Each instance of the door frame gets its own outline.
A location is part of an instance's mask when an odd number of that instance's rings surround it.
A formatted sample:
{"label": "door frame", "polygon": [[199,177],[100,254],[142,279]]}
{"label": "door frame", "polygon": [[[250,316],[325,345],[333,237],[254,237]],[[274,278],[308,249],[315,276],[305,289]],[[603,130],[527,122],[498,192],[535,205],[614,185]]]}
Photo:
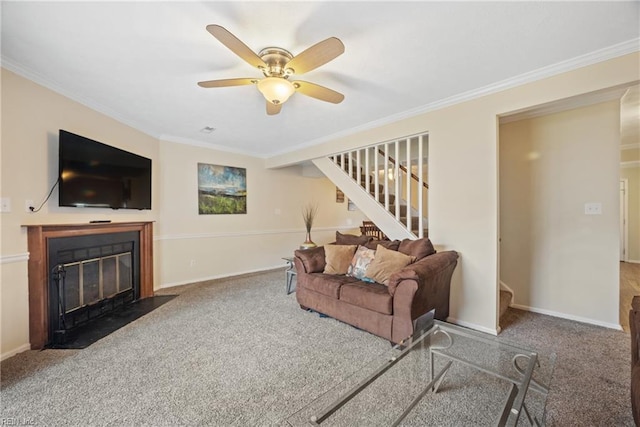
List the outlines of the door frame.
{"label": "door frame", "polygon": [[620,261],[624,262],[628,261],[628,190],[628,178],[620,178],[620,187],[619,191],[620,201],[620,237],[621,241],[620,248],[621,248]]}

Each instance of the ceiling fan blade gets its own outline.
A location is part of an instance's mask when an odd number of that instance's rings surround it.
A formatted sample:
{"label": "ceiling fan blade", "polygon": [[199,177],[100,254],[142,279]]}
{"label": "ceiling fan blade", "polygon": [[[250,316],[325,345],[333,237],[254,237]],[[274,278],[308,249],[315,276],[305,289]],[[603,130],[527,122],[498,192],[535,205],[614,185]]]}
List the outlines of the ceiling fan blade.
{"label": "ceiling fan blade", "polygon": [[295,81],[291,83],[293,83],[296,90],[304,95],[308,96],[324,101],[336,104],[341,103],[344,99],[344,95],[340,93],[322,86],[316,84],[303,81]]}
{"label": "ceiling fan blade", "polygon": [[211,24],[206,27],[208,32],[209,32],[225,46],[249,64],[257,68],[266,68],[267,64],[252,50],[230,32],[223,27],[215,24]]}
{"label": "ceiling fan blade", "polygon": [[226,87],[248,85],[257,83],[259,79],[251,78],[235,78],[233,79],[227,79],[204,81],[198,82],[198,85],[205,88]]}
{"label": "ceiling fan blade", "polygon": [[337,38],[331,37],[310,47],[296,56],[287,63],[286,68],[288,69],[292,69],[294,74],[303,74],[327,63],[343,53],[345,50],[343,43]]}
{"label": "ceiling fan blade", "polygon": [[280,113],[282,106],[282,104],[277,104],[277,105],[267,101],[266,104],[266,110],[268,115],[275,115]]}

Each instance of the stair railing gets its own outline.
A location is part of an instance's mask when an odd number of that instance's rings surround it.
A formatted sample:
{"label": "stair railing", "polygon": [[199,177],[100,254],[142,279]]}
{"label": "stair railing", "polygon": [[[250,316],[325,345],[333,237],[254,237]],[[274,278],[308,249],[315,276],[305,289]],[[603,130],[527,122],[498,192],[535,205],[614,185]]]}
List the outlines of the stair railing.
{"label": "stair railing", "polygon": [[[428,133],[423,133],[367,146],[358,149],[334,154],[329,158],[362,187],[397,220],[405,225],[407,229],[420,237],[424,236],[424,228],[423,218],[426,217],[425,202],[426,191],[430,188],[424,180],[425,164],[425,158],[428,148]],[[403,198],[406,205],[406,214],[402,216],[400,202]],[[417,227],[414,227],[414,221],[411,210],[413,205],[416,210]],[[412,195],[414,184],[418,190]],[[416,173],[411,169],[416,166]],[[401,163],[403,157],[405,165]]]}

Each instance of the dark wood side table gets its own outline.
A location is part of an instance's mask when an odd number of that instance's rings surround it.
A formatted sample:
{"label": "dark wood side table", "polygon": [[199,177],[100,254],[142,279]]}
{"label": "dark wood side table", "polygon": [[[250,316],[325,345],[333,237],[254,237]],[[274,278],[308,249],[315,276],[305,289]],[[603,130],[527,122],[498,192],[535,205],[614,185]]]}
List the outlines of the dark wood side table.
{"label": "dark wood side table", "polygon": [[285,272],[285,277],[286,291],[287,295],[293,292],[292,286],[294,277],[298,275],[297,274],[294,263],[294,257],[283,257],[282,259],[287,262],[287,269]]}

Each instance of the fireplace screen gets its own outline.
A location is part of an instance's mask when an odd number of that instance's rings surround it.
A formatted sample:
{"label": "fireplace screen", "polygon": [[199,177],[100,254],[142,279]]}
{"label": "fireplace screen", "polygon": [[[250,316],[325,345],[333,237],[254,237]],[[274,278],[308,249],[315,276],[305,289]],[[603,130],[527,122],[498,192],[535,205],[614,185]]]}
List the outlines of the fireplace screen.
{"label": "fireplace screen", "polygon": [[131,252],[74,262],[63,265],[65,271],[64,300],[65,312],[69,313],[81,307],[93,304],[104,299],[110,298],[124,291],[130,290],[133,286],[132,275],[132,257]]}

